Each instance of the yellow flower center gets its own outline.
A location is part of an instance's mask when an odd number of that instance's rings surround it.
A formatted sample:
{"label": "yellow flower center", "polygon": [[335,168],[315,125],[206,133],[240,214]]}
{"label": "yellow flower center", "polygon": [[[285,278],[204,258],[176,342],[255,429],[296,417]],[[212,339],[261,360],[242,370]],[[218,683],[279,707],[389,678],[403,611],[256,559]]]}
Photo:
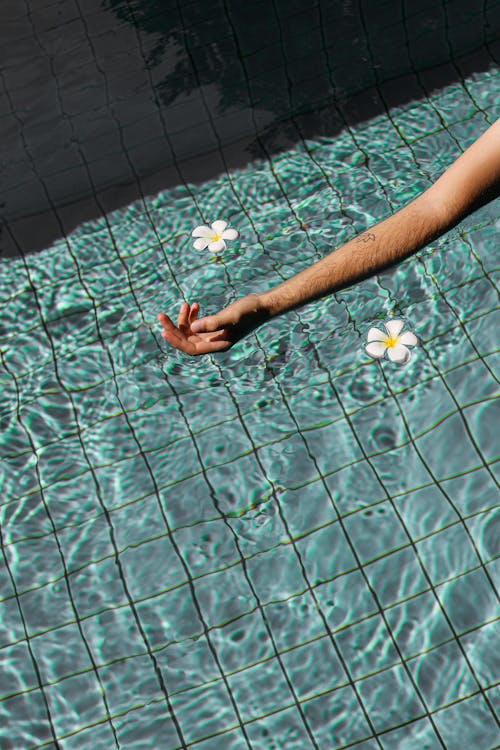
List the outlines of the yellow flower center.
{"label": "yellow flower center", "polygon": [[395,337],[391,335],[386,338],[386,339],[384,343],[389,348],[395,347],[398,343],[399,341],[399,337]]}
{"label": "yellow flower center", "polygon": [[214,234],[211,240],[211,242],[216,242],[220,240],[221,239],[221,235],[217,234]]}

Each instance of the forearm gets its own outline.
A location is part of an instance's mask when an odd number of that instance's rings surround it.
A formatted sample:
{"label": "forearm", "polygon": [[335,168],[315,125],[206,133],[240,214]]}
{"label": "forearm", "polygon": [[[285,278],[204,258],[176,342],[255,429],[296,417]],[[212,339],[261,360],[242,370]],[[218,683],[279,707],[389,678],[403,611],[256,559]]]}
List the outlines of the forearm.
{"label": "forearm", "polygon": [[344,288],[381,271],[403,260],[451,228],[472,211],[498,195],[500,191],[500,119],[484,133],[429,189],[407,206],[368,230],[287,281],[259,296],[264,310],[272,317]]}
{"label": "forearm", "polygon": [[276,287],[261,295],[264,306],[272,317],[349,286],[373,275],[401,261],[431,241],[445,230],[440,212],[434,209],[425,194],[407,206],[345,244],[322,259]]}

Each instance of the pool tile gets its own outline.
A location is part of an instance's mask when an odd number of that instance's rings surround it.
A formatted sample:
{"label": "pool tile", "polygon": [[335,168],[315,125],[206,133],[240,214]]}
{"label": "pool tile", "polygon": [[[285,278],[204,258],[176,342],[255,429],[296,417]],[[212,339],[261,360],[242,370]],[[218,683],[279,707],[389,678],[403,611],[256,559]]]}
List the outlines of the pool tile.
{"label": "pool tile", "polygon": [[[234,729],[238,724],[238,719],[230,698],[230,692],[231,688],[222,681],[218,681],[181,693],[172,696],[171,700],[174,712],[183,734],[185,742],[191,742],[203,739],[214,733]],[[193,716],[198,717],[193,722]]]}
{"label": "pool tile", "polygon": [[453,632],[437,597],[433,592],[426,592],[393,607],[386,611],[386,617],[399,649],[405,659],[409,658],[447,641],[453,639]]}
{"label": "pool tile", "polygon": [[310,725],[315,738],[320,747],[340,747],[369,738],[372,734],[353,688],[349,686],[310,700],[305,703],[304,708],[305,716]]}
{"label": "pool tile", "polygon": [[435,722],[448,750],[461,750],[464,746],[473,747],[477,750],[492,750],[496,745],[498,738],[498,726],[492,714],[481,696],[474,696],[462,701],[440,711],[435,714]]}
{"label": "pool tile", "polygon": [[383,608],[416,594],[429,587],[413,547],[406,547],[405,549],[395,552],[375,562],[365,566],[365,571],[372,588]]}
{"label": "pool tile", "polygon": [[497,619],[497,621],[486,624],[476,630],[462,636],[460,640],[469,661],[482,688],[486,688],[495,683],[500,667],[500,655],[491,651],[491,647],[492,643],[497,643],[500,635],[500,623]]}
{"label": "pool tile", "polygon": [[461,699],[476,690],[478,686],[460,649],[456,642],[451,642],[409,661],[409,667],[417,685],[430,711],[434,711],[448,704]]}
{"label": "pool tile", "polygon": [[453,525],[421,541],[417,542],[416,547],[420,558],[432,582],[435,586],[448,579],[466,572],[477,566],[480,562],[464,526],[456,521]]}
{"label": "pool tile", "polygon": [[325,690],[333,689],[346,684],[348,679],[339,657],[329,636],[324,636],[310,643],[283,654],[282,660],[290,680],[300,701],[313,697],[317,692],[319,684]]}
{"label": "pool tile", "polygon": [[420,750],[424,748],[427,750],[442,750],[442,745],[429,718],[425,717],[416,721],[412,721],[400,728],[395,729],[383,734],[380,739],[382,744],[383,750],[399,750],[404,747],[407,750]]}
{"label": "pool tile", "polygon": [[297,540],[296,545],[306,574],[310,583],[314,586],[355,568],[357,563],[344,532],[339,523],[332,523],[327,526]]}
{"label": "pool tile", "polygon": [[[224,672],[228,674],[259,661],[268,659],[276,655],[278,649],[273,642],[273,634],[268,621],[264,622],[263,614],[258,610],[242,616],[212,631],[210,637],[216,651]],[[269,608],[264,609],[267,617]]]}
{"label": "pool tile", "polygon": [[359,684],[361,697],[377,732],[386,731],[396,727],[402,723],[421,718],[425,713],[425,709],[416,692],[414,686],[403,667],[400,665],[363,680]]}

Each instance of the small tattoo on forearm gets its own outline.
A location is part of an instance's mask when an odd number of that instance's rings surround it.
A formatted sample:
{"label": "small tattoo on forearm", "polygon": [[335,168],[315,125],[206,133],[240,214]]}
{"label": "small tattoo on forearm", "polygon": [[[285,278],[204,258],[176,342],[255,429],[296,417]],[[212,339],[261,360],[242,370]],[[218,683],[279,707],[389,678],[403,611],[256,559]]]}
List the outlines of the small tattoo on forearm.
{"label": "small tattoo on forearm", "polygon": [[368,243],[366,242],[374,241],[376,238],[375,234],[371,232],[365,232],[357,237],[355,241],[358,243]]}

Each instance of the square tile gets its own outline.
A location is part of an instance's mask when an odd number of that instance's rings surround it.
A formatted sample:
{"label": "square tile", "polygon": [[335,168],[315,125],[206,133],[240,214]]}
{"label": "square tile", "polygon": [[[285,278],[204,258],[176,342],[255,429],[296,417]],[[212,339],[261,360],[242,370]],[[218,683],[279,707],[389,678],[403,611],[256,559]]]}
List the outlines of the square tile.
{"label": "square tile", "polygon": [[357,563],[343,529],[338,522],[334,522],[321,529],[305,535],[296,541],[296,546],[309,582],[313,586],[338,576],[357,567]]}
{"label": "square tile", "polygon": [[[186,743],[204,739],[217,732],[224,732],[237,726],[238,720],[232,703],[228,686],[223,681],[219,680],[191,690],[173,695],[171,699],[173,709],[183,734]],[[192,721],[195,716],[197,721]],[[238,699],[235,703],[238,707]]]}
{"label": "square tile", "polygon": [[320,478],[293,490],[286,490],[280,494],[280,501],[290,534],[294,537],[298,537],[321,526],[329,524],[337,518],[332,493]]}
{"label": "square tile", "polygon": [[116,546],[120,552],[127,547],[150,543],[148,541],[168,532],[168,519],[165,521],[165,511],[158,496],[154,493],[136,501],[117,506],[110,512]]}
{"label": "square tile", "polygon": [[51,534],[22,540],[13,545],[6,546],[5,551],[10,572],[14,580],[16,588],[19,593],[45,585],[49,582],[64,579],[64,560],[61,555],[55,534]]}
{"label": "square tile", "polygon": [[461,523],[455,521],[453,525],[416,543],[416,547],[419,557],[433,584],[438,585],[444,581],[467,571],[477,566],[480,562],[466,531]]}
{"label": "square tile", "polygon": [[365,677],[369,674],[382,670],[398,662],[399,658],[397,650],[393,644],[388,630],[380,615],[376,615],[361,622],[353,625],[335,634],[335,638],[347,669],[353,679],[357,680]]}
{"label": "square tile", "polygon": [[[282,746],[294,750],[300,750],[311,746],[311,738],[307,730],[303,716],[295,706],[259,720],[252,721],[247,727],[248,735],[252,744],[256,748],[270,746],[275,742],[282,743]],[[215,746],[209,750],[219,750],[219,746]],[[239,744],[234,749],[239,750]],[[221,748],[226,746],[220,744]]]}
{"label": "square tile", "polygon": [[101,513],[96,517],[82,524],[68,525],[59,530],[57,536],[61,553],[64,557],[66,568],[69,573],[92,562],[98,562],[103,559],[114,557],[116,553],[110,521],[101,508]]}
{"label": "square tile", "polygon": [[5,748],[16,748],[25,747],[27,743],[33,744],[39,742],[53,743],[55,739],[54,732],[51,727],[44,698],[40,690],[12,697],[0,702],[0,740]]}
{"label": "square tile", "polygon": [[479,569],[462,576],[439,587],[437,591],[439,598],[458,635],[483,624],[489,617],[491,612],[496,611],[497,605],[496,594],[483,570]]}
{"label": "square tile", "polygon": [[73,734],[63,739],[57,739],[62,750],[76,750],[84,744],[87,743],[91,744],[94,750],[105,750],[115,744],[115,740],[112,727],[109,722],[88,728],[80,728]]}
{"label": "square tile", "polygon": [[168,520],[171,530],[197,523],[204,520],[211,520],[220,518],[220,514],[217,508],[217,498],[203,473],[199,472],[195,475],[187,477],[163,487],[159,492],[160,499]]}
{"label": "square tile", "polygon": [[194,593],[204,621],[207,627],[218,627],[255,609],[257,602],[250,586],[241,565],[222,570],[194,581]]}
{"label": "square tile", "polygon": [[454,634],[447,621],[446,615],[435,595],[431,592],[426,592],[387,610],[386,616],[393,635],[404,658],[407,659],[415,655],[452,639]]}
{"label": "square tile", "polygon": [[380,612],[368,584],[360,571],[353,571],[317,587],[316,595],[331,630],[335,632],[348,626],[358,620]]}
{"label": "square tile", "polygon": [[264,608],[265,615],[271,629],[274,641],[278,650],[286,650],[320,636],[325,635],[325,626],[323,618],[319,615],[314,597],[310,591],[299,595],[295,595],[287,600],[269,603]]}
{"label": "square tile", "polygon": [[127,594],[120,576],[121,572],[114,557],[110,557],[99,562],[86,565],[75,571],[71,576],[70,581],[72,597],[79,617],[83,618],[93,614],[115,608],[128,602]]}
{"label": "square tile", "polygon": [[304,713],[312,732],[319,747],[324,748],[340,747],[353,744],[369,738],[372,734],[353,688],[350,686],[336,690],[308,701],[304,704]]}
{"label": "square tile", "polygon": [[188,574],[179,557],[178,553],[168,536],[164,535],[159,538],[149,540],[145,543],[134,546],[129,546],[120,553],[121,570],[125,579],[128,591],[133,600],[137,600],[152,596],[160,592],[173,588],[182,584],[187,580]]}
{"label": "square tile", "polygon": [[319,427],[307,433],[306,437],[308,449],[315,458],[318,469],[322,474],[328,473],[334,469],[346,466],[362,456],[361,450],[347,422],[343,420],[323,427]]}
{"label": "square tile", "polygon": [[341,659],[338,655],[329,636],[327,635],[312,642],[283,654],[282,659],[285,668],[299,701],[312,697],[318,692],[318,685],[322,685],[322,690],[327,691],[348,683],[348,678],[343,668]]}
{"label": "square tile", "polygon": [[365,571],[374,592],[383,608],[416,594],[428,588],[428,584],[413,548],[407,547],[366,566]]}
{"label": "square tile", "polygon": [[493,399],[486,400],[479,404],[470,405],[464,409],[463,413],[468,428],[469,438],[474,445],[479,463],[485,464],[493,461],[498,457],[492,446],[495,442],[497,425],[500,415],[500,411],[496,402],[496,395]]}
{"label": "square tile", "polygon": [[482,687],[487,687],[495,682],[499,673],[500,667],[500,656],[492,646],[499,642],[500,632],[500,622],[497,620],[462,636],[460,640],[473,670]]}
{"label": "square tile", "polygon": [[387,452],[407,441],[408,437],[395,400],[390,398],[386,398],[373,405],[367,406],[351,417],[353,426],[366,454],[369,455]]}
{"label": "square tile", "polygon": [[413,541],[426,537],[447,526],[456,522],[458,518],[452,497],[446,490],[448,483],[442,483],[436,484],[432,484],[406,493],[394,500],[397,509],[410,536]]}
{"label": "square tile", "polygon": [[391,553],[404,546],[408,546],[409,542],[403,526],[389,502],[377,504],[376,510],[368,509],[345,518],[343,522],[346,532],[352,544],[361,563],[364,564]]}
{"label": "square tile", "polygon": [[[281,546],[259,555],[247,561],[247,568],[249,576],[257,596],[262,603],[284,600],[295,594],[304,592],[307,586],[297,551],[290,544]],[[273,570],[273,575],[269,577],[269,570]]]}
{"label": "square tile", "polygon": [[472,696],[471,698],[463,700],[436,713],[434,719],[441,736],[446,745],[447,750],[461,750],[465,747],[473,747],[477,750],[491,750],[497,745],[498,737],[498,726],[492,714],[484,700],[481,696]]}
{"label": "square tile", "polygon": [[437,648],[410,661],[408,665],[424,700],[430,711],[434,711],[448,704],[463,698],[477,689],[477,683],[457,643],[451,642]]}
{"label": "square tile", "polygon": [[23,642],[2,648],[0,652],[0,696],[2,700],[7,696],[12,696],[18,693],[22,693],[32,688],[38,688],[39,686],[34,663],[26,642]]}
{"label": "square tile", "polygon": [[[231,526],[222,519],[218,519],[210,522],[200,522],[177,530],[173,535],[178,552],[181,556],[187,571],[181,565],[178,559],[172,569],[178,568],[177,575],[177,580],[184,580],[188,576],[197,577],[232,565],[241,561],[241,556],[235,541],[235,534],[231,531]],[[146,547],[151,553],[149,541]]]}
{"label": "square tile", "polygon": [[430,484],[434,481],[425,458],[420,451],[420,441],[418,444],[419,450],[409,441],[400,448],[393,449],[383,454],[371,457],[371,464],[380,480],[385,492],[393,496],[408,492],[421,485]]}
{"label": "square tile", "polygon": [[296,433],[290,437],[279,442],[259,449],[259,454],[267,476],[275,485],[287,489],[293,489],[301,486],[306,482],[314,480],[319,477],[319,470],[312,459],[304,440],[299,434]]}
{"label": "square tile", "polygon": [[425,708],[420,700],[413,684],[402,666],[398,665],[391,669],[363,680],[359,685],[361,697],[377,732],[384,732],[401,724],[422,717],[425,713]]}
{"label": "square tile", "polygon": [[143,653],[132,658],[119,660],[100,668],[99,673],[102,683],[104,692],[112,715],[119,715],[124,713],[136,706],[146,705],[155,702],[162,702],[166,711],[165,692],[167,688],[165,684],[164,677],[159,675],[154,660],[150,654]]}
{"label": "square tile", "polygon": [[287,680],[277,659],[272,659],[252,667],[250,667],[239,673],[228,677],[230,688],[241,713],[241,717],[244,722],[278,710],[288,708],[294,704],[294,697]]}
{"label": "square tile", "polygon": [[63,735],[105,718],[108,715],[98,680],[93,672],[72,676],[59,682],[55,685],[48,685],[45,689],[49,707],[57,734]]}
{"label": "square tile", "polygon": [[42,587],[35,588],[20,595],[19,601],[27,631],[30,636],[43,633],[48,630],[56,630],[74,621],[76,617],[72,606],[67,584],[63,578]]}
{"label": "square tile", "polygon": [[[418,440],[418,447],[422,460],[426,467],[434,476],[438,480],[450,477],[466,470],[475,468],[480,464],[481,460],[464,424],[463,420],[459,414],[455,413],[443,422],[433,427],[431,431],[421,436]],[[452,444],[456,447],[453,452],[446,451],[445,446]]]}
{"label": "square tile", "polygon": [[401,750],[402,747],[406,750],[422,750],[423,747],[427,750],[442,750],[442,744],[439,740],[429,718],[425,718],[412,722],[401,727],[388,732],[381,736],[383,750]]}
{"label": "square tile", "polygon": [[362,509],[367,509],[371,506],[378,505],[387,498],[387,493],[376,472],[366,460],[362,459],[351,465],[325,476],[325,482],[328,489],[328,499],[340,516],[344,517]]}
{"label": "square tile", "polygon": [[77,625],[73,623],[58,629],[43,633],[31,640],[32,651],[44,684],[56,683],[61,680],[76,673],[86,673],[92,671],[92,661],[93,655],[90,643]]}
{"label": "square tile", "polygon": [[461,474],[440,484],[450,500],[450,504],[456,513],[463,517],[485,510],[496,505],[498,489],[488,470],[481,466],[477,470]]}
{"label": "square tile", "polygon": [[85,619],[81,623],[83,633],[97,664],[102,664],[127,657],[145,653],[147,646],[141,634],[133,613],[130,607],[122,607],[115,610],[109,610]]}
{"label": "square tile", "polygon": [[[146,705],[142,705],[133,710],[128,711],[122,716],[113,719],[117,737],[120,747],[130,747],[139,746],[143,743],[148,743],[152,747],[167,743],[171,746],[175,746],[181,741],[173,721],[169,714],[169,709],[163,696]],[[108,745],[91,745],[98,750],[104,750],[112,745],[112,741],[108,741]],[[77,750],[76,744],[73,750]]]}

